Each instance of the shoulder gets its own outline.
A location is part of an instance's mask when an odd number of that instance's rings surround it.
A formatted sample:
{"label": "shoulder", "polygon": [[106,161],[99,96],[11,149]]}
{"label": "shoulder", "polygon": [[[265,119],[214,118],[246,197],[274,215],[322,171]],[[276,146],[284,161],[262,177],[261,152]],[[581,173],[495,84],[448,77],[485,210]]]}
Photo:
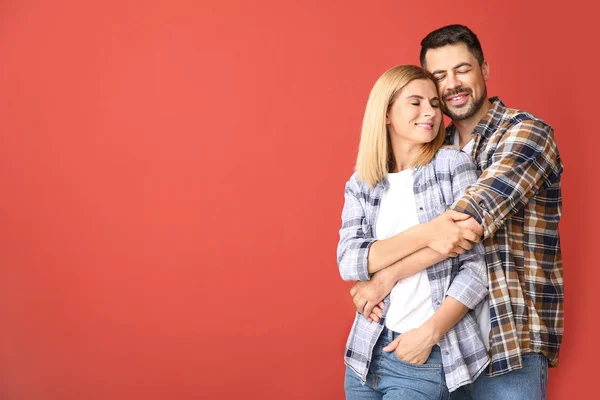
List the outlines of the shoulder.
{"label": "shoulder", "polygon": [[534,144],[545,145],[548,141],[553,142],[554,136],[554,130],[548,123],[531,113],[522,109],[511,108],[506,106],[499,97],[494,97],[490,99],[492,104],[488,116],[490,120],[484,135],[490,138],[494,137],[498,140],[515,140],[520,141],[524,140]]}
{"label": "shoulder", "polygon": [[451,145],[453,146],[444,146],[438,150],[433,160],[434,161],[443,162],[444,160],[453,159],[459,155],[457,154],[462,153],[462,152],[458,146],[457,146]]}
{"label": "shoulder", "polygon": [[359,178],[358,177],[358,172],[355,171],[346,182],[346,190],[350,189],[353,190],[360,190],[361,186],[361,182]]}
{"label": "shoulder", "polygon": [[367,184],[359,178],[358,174],[359,173],[355,171],[346,183],[345,190],[347,192],[358,194],[368,195],[371,191],[371,190]]}
{"label": "shoulder", "polygon": [[451,172],[459,166],[465,165],[474,165],[474,161],[472,160],[471,156],[466,153],[460,149],[456,146],[450,147],[445,146],[438,150],[432,162],[437,169],[441,168],[447,170]]}
{"label": "shoulder", "polygon": [[496,132],[491,134],[490,139],[493,138],[489,143],[496,143],[501,152],[497,153],[524,161],[538,155],[542,155],[545,159],[550,160],[554,164],[560,164],[560,157],[553,128],[543,120],[526,111],[507,108],[502,122]]}
{"label": "shoulder", "polygon": [[542,119],[529,112],[523,110],[510,108],[506,108],[503,118],[503,124],[506,129],[516,131],[524,131],[539,135],[546,136],[554,131],[551,125]]}

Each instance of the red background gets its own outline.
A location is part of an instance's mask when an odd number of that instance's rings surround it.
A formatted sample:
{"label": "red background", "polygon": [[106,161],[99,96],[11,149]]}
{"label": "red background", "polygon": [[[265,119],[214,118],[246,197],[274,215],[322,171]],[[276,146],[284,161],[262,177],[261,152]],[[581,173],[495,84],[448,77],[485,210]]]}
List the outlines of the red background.
{"label": "red background", "polygon": [[550,399],[583,398],[583,391],[593,390],[598,353],[595,327],[598,272],[591,226],[598,224],[590,168],[599,144],[596,103],[598,82],[592,59],[594,14],[582,0],[556,3],[511,1],[478,3],[372,1],[102,1],[5,1],[0,4],[0,393],[1,399],[62,399],[339,399],[343,399],[343,349],[353,315],[348,284],[340,280],[335,260],[344,184],[352,172],[363,112],[371,85],[383,71],[395,64],[418,63],[419,40],[431,30],[450,23],[465,23],[479,35],[491,66],[490,95],[500,95],[508,106],[528,109],[554,126],[564,164],[564,217],[561,228],[566,280],[565,333],[560,369],[550,371]]}

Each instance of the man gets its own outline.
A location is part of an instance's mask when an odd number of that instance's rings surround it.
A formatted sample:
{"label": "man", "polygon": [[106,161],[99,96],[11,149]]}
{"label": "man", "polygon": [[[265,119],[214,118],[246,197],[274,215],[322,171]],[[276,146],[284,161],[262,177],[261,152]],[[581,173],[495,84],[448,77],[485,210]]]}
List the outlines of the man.
{"label": "man", "polygon": [[[470,247],[463,245],[466,228],[483,234],[489,281],[489,321],[483,330],[489,329],[491,363],[471,387],[473,399],[546,399],[547,367],[558,365],[558,356],[563,333],[563,288],[562,265],[558,227],[561,214],[561,177],[563,169],[552,128],[540,119],[524,111],[507,108],[498,97],[487,98],[486,82],[491,75],[477,36],[465,26],[450,25],[431,32],[421,42],[420,64],[436,77],[444,111],[452,120],[447,132],[447,143],[458,145],[473,157],[481,173],[480,178],[451,209],[430,223],[438,245],[422,249],[373,275],[370,281],[358,283],[350,290],[358,309],[366,316],[379,320],[382,316],[380,302],[398,280],[432,264],[445,256],[460,254]],[[396,345],[402,346],[401,335]]]}

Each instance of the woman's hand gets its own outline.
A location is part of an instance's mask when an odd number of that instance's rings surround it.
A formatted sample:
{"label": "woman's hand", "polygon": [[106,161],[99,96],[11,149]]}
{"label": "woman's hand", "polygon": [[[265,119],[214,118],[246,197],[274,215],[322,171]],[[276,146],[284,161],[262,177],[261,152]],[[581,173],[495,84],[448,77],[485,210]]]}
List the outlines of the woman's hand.
{"label": "woman's hand", "polygon": [[386,352],[395,351],[397,357],[403,361],[414,364],[425,364],[431,352],[432,348],[436,343],[434,332],[424,326],[416,329],[413,329],[399,336],[387,346],[382,349]]}

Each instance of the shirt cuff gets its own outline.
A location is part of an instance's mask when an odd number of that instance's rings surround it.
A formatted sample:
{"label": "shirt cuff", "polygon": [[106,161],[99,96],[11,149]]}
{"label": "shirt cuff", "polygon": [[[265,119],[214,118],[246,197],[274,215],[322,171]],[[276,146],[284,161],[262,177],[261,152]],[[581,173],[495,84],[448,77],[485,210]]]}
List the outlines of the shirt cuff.
{"label": "shirt cuff", "polygon": [[459,273],[452,282],[451,286],[448,290],[447,295],[455,299],[470,309],[474,309],[488,294],[488,288],[478,280],[467,273]]}
{"label": "shirt cuff", "polygon": [[497,228],[493,216],[489,211],[489,208],[485,201],[480,199],[476,199],[466,196],[454,203],[454,204],[451,208],[452,210],[466,214],[474,218],[481,226],[483,230],[483,237],[486,238],[495,232]]}

